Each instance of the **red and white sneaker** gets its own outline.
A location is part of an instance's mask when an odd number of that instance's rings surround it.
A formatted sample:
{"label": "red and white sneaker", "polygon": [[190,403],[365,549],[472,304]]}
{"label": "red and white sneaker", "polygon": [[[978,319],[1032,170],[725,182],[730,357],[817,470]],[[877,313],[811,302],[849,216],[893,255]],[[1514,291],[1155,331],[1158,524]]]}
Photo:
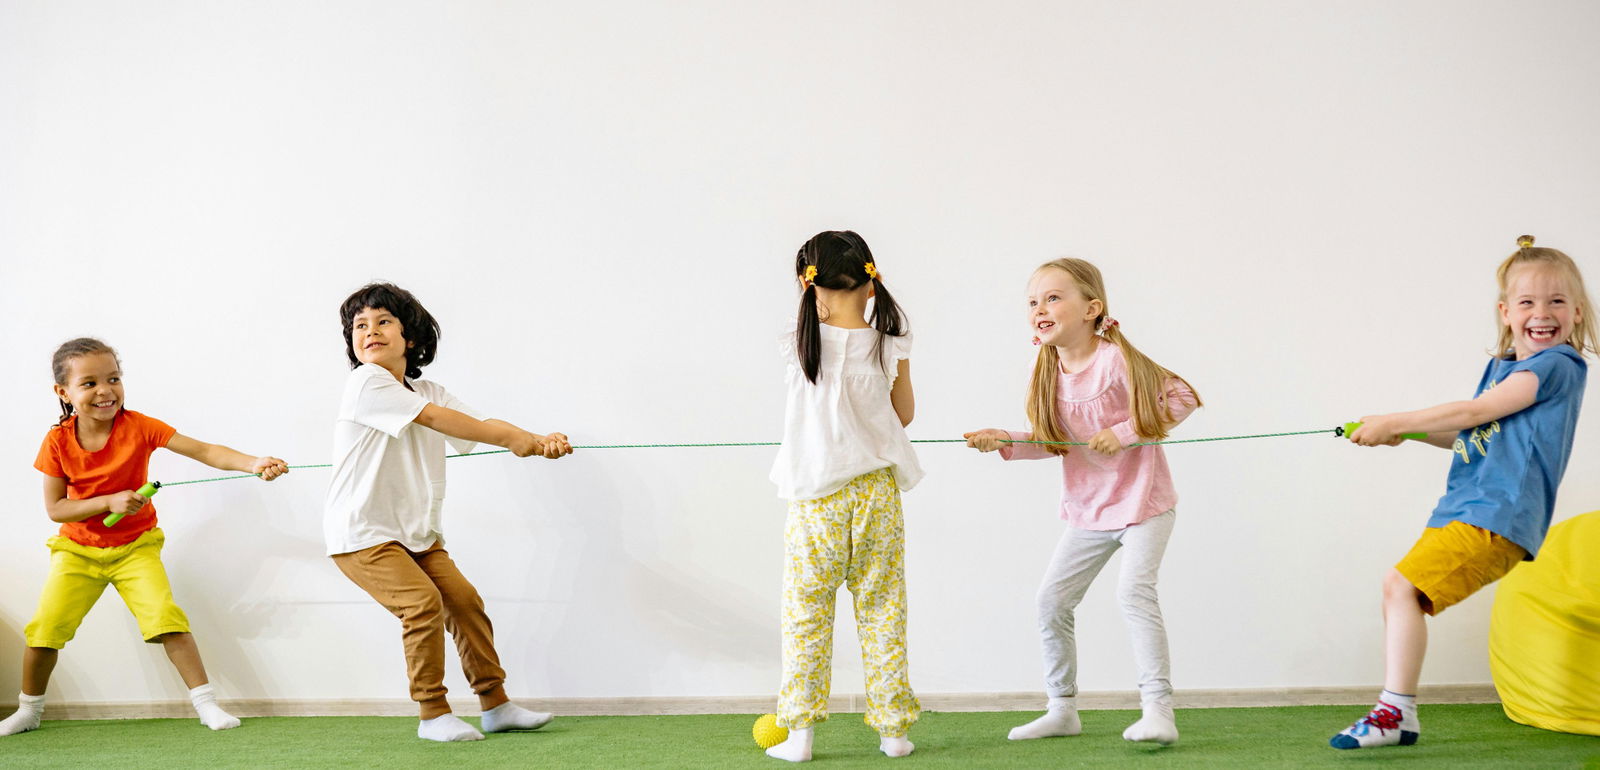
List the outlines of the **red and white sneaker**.
{"label": "red and white sneaker", "polygon": [[1415,707],[1404,708],[1379,700],[1377,705],[1363,718],[1330,739],[1330,746],[1340,749],[1368,748],[1372,747],[1415,744],[1419,736],[1420,726]]}

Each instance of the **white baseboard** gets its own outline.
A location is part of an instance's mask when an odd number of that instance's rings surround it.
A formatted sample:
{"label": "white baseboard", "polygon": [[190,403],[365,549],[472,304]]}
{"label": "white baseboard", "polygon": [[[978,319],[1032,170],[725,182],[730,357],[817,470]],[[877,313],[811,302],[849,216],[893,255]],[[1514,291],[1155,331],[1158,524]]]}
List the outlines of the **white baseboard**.
{"label": "white baseboard", "polygon": [[[701,696],[695,697],[587,698],[516,698],[517,702],[533,709],[572,716],[595,715],[759,714],[774,711],[774,697],[752,696],[724,697]],[[1179,690],[1174,695],[1177,708],[1268,707],[1319,705],[1371,705],[1377,686],[1356,687]],[[356,699],[332,700],[284,699],[223,699],[221,705],[238,717],[371,716],[416,716],[417,704],[405,699]],[[46,719],[133,719],[194,717],[193,708],[185,701],[111,702],[48,703]],[[950,712],[1025,711],[1042,709],[1044,694],[1035,692],[955,693],[917,695],[925,710]],[[1419,699],[1424,703],[1499,703],[1498,696],[1492,684],[1429,685],[1420,688]],[[1138,708],[1137,692],[1080,692],[1077,703],[1085,710]],[[855,694],[832,697],[829,710],[838,713],[858,713],[865,709],[865,695]],[[467,715],[478,713],[476,698],[451,698],[452,709]]]}

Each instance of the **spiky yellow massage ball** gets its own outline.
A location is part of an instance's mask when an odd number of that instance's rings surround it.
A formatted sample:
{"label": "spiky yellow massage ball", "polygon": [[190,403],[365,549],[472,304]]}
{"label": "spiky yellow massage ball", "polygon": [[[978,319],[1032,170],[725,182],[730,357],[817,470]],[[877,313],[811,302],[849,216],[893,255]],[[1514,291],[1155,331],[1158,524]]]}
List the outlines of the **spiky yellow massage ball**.
{"label": "spiky yellow massage ball", "polygon": [[766,714],[759,717],[755,722],[752,729],[752,736],[759,747],[765,749],[778,744],[786,740],[788,736],[788,729],[777,724],[777,716],[773,714]]}

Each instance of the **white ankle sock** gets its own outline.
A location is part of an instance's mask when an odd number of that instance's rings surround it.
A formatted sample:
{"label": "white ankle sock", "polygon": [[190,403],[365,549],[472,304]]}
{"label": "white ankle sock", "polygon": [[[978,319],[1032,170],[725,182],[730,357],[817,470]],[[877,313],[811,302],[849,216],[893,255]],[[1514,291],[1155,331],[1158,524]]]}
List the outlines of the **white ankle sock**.
{"label": "white ankle sock", "polygon": [[483,740],[484,736],[476,729],[453,714],[447,713],[436,718],[419,721],[418,738],[442,742]]}
{"label": "white ankle sock", "polygon": [[1163,745],[1171,745],[1177,742],[1179,734],[1175,724],[1174,710],[1170,698],[1143,703],[1142,717],[1124,731],[1123,738],[1128,741],[1153,742]]}
{"label": "white ankle sock", "polygon": [[37,729],[40,725],[45,699],[45,695],[31,696],[19,692],[18,707],[15,712],[0,723],[0,736],[7,736]]}
{"label": "white ankle sock", "polygon": [[213,730],[225,730],[240,726],[240,720],[224,711],[217,703],[212,686],[208,683],[189,690],[189,696],[202,724]]}
{"label": "white ankle sock", "polygon": [[790,728],[787,740],[766,749],[766,755],[792,762],[799,762],[810,761],[812,757],[812,750],[813,728]]}
{"label": "white ankle sock", "polygon": [[480,723],[483,733],[489,733],[516,730],[535,730],[549,723],[553,718],[553,714],[526,710],[508,701],[492,709],[482,712]]}
{"label": "white ankle sock", "polygon": [[1081,733],[1081,722],[1076,709],[1075,697],[1050,697],[1045,714],[1026,724],[1013,728],[1008,735],[1009,740],[1023,740],[1050,737],[1075,736]]}
{"label": "white ankle sock", "polygon": [[903,757],[912,753],[915,747],[913,743],[905,736],[882,736],[880,740],[880,750],[886,755],[893,758]]}

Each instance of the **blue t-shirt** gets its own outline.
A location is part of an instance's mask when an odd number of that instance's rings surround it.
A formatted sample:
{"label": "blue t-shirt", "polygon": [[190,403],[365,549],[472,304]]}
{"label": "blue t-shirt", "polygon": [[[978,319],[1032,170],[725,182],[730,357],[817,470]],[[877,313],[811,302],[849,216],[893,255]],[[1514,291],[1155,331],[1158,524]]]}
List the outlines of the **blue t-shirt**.
{"label": "blue t-shirt", "polygon": [[1447,489],[1426,526],[1439,528],[1455,520],[1501,535],[1527,551],[1526,560],[1532,560],[1544,539],[1552,517],[1557,488],[1570,456],[1585,385],[1587,364],[1575,349],[1563,343],[1520,361],[1495,358],[1488,364],[1475,394],[1480,395],[1515,372],[1530,371],[1539,378],[1534,404],[1494,422],[1461,431],[1454,444],[1455,456],[1449,471]]}

